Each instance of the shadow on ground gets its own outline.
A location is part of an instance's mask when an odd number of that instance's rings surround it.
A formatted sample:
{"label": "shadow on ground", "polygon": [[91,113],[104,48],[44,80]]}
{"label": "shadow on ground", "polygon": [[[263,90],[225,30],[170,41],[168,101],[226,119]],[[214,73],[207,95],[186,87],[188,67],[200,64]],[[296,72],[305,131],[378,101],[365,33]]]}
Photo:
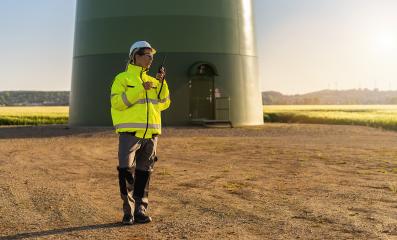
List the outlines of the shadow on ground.
{"label": "shadow on ground", "polygon": [[114,128],[110,127],[75,127],[71,128],[66,125],[44,125],[40,126],[0,126],[0,139],[10,139],[37,138],[41,138],[58,137],[74,135],[82,135],[87,134],[87,137],[91,136],[90,133],[112,132]]}
{"label": "shadow on ground", "polygon": [[76,227],[63,228],[36,232],[29,232],[21,233],[13,235],[5,236],[0,237],[0,240],[13,239],[21,239],[36,238],[49,236],[54,235],[65,234],[73,232],[77,232],[94,230],[101,229],[120,228],[125,226],[118,222],[113,223],[101,224]]}

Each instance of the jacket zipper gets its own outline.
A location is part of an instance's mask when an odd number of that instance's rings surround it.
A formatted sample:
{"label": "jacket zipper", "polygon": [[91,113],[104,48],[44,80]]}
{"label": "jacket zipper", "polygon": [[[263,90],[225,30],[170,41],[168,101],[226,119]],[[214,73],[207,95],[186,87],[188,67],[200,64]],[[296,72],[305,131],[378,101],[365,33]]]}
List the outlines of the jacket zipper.
{"label": "jacket zipper", "polygon": [[[148,96],[147,90],[145,89],[146,98],[146,102],[147,116],[146,127],[145,132],[143,136],[143,138],[144,140],[148,129],[149,121],[149,111]],[[141,81],[144,83],[142,76],[143,74],[144,69],[143,68],[140,74]]]}

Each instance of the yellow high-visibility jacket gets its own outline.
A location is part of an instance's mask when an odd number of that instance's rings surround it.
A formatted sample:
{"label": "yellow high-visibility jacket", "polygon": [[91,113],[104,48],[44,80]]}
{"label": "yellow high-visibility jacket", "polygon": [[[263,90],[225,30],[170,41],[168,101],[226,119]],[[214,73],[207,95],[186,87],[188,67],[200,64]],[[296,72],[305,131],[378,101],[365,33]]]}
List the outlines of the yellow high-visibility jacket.
{"label": "yellow high-visibility jacket", "polygon": [[[147,74],[147,70],[139,66],[129,64],[127,70],[117,75],[114,80],[111,90],[111,113],[114,126],[117,132],[136,132],[135,136],[142,138],[151,138],[153,134],[161,134],[161,112],[169,107],[170,103],[169,89],[166,80],[163,81],[163,85],[156,79],[148,75]],[[146,91],[142,84],[148,81],[153,82],[153,88]]]}

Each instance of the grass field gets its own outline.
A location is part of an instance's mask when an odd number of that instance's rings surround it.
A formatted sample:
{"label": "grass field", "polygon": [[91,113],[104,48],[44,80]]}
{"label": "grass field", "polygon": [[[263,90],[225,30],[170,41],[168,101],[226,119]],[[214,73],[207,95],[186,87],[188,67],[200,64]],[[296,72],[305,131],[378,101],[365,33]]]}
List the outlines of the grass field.
{"label": "grass field", "polygon": [[[382,128],[392,130],[397,130],[397,105],[276,105],[264,106],[264,118],[265,122],[300,123],[340,124],[355,125],[359,125]],[[54,124],[66,124],[68,120],[69,107],[65,106],[59,107],[43,107],[0,107],[0,125],[31,125]]]}
{"label": "grass field", "polygon": [[397,130],[397,105],[276,105],[264,106],[264,120],[267,122],[301,123],[341,124],[350,125],[359,125],[382,128],[392,130]]}
{"label": "grass field", "polygon": [[0,107],[0,125],[31,125],[54,124],[66,124],[68,120],[69,106],[57,106],[53,107],[51,106],[45,107],[40,106],[36,107]]}

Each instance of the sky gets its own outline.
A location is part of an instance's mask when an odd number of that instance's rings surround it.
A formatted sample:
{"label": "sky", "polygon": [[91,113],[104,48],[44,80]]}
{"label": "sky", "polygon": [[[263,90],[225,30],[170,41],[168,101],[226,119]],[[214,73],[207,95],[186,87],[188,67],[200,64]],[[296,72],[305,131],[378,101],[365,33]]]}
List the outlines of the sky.
{"label": "sky", "polygon": [[387,90],[397,90],[397,0],[391,0],[256,0],[256,23],[258,50],[262,89],[278,90],[288,94],[307,92],[323,89],[344,89],[363,88]]}
{"label": "sky", "polygon": [[[397,13],[397,0],[254,0],[255,26],[257,39],[260,91],[277,91],[287,94],[305,93],[325,89],[379,88],[381,90],[397,90]],[[0,91],[9,90],[41,90],[45,91],[70,90],[72,65],[75,6],[75,0],[0,0]]]}

